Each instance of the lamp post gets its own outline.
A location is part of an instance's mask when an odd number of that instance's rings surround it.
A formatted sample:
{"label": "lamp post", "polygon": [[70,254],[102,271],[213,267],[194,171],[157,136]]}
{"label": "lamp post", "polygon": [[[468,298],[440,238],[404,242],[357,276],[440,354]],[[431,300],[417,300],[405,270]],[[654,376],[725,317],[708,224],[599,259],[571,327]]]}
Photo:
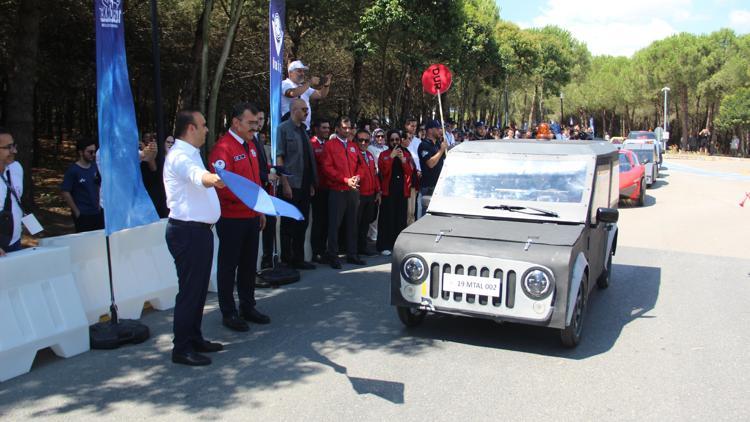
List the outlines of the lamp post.
{"label": "lamp post", "polygon": [[560,121],[561,125],[564,125],[564,109],[563,102],[564,96],[562,91],[560,91]]}
{"label": "lamp post", "polygon": [[664,112],[663,129],[665,132],[668,131],[668,114],[667,116],[668,108],[668,94],[670,90],[670,88],[665,86],[661,91],[665,92],[664,93]]}

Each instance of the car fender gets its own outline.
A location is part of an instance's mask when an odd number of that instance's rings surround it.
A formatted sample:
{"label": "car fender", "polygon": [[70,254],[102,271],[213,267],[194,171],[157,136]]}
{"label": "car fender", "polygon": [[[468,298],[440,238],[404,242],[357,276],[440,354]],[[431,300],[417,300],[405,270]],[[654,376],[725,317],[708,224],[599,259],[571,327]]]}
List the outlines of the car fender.
{"label": "car fender", "polygon": [[607,258],[610,254],[614,255],[616,252],[616,245],[618,230],[617,224],[613,224],[610,228],[608,235],[607,252]]}
{"label": "car fender", "polygon": [[568,296],[566,314],[566,326],[570,325],[573,313],[572,312],[575,301],[579,288],[583,288],[581,285],[582,276],[585,270],[588,266],[588,262],[583,252],[580,252],[576,260],[571,273],[571,279],[570,288],[568,292]]}

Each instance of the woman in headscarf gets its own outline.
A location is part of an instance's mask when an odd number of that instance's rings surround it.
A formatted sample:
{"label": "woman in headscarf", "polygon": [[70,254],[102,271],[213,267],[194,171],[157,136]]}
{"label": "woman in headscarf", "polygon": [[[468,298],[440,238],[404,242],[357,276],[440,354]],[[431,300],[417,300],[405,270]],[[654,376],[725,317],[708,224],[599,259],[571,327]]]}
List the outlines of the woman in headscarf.
{"label": "woman in headscarf", "polygon": [[416,168],[408,148],[410,141],[407,136],[402,138],[400,132],[395,130],[390,130],[387,134],[389,149],[381,153],[378,160],[381,183],[382,197],[379,214],[376,247],[383,255],[390,255],[398,235],[407,226],[407,206],[413,179],[416,174]]}

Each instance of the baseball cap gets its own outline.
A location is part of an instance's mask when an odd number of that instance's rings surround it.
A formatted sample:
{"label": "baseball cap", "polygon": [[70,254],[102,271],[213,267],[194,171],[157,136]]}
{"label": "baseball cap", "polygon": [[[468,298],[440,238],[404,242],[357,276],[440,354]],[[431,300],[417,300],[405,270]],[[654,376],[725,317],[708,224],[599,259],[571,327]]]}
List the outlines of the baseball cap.
{"label": "baseball cap", "polygon": [[288,72],[289,72],[300,69],[308,70],[309,68],[303,64],[300,60],[295,60],[288,65]]}
{"label": "baseball cap", "polygon": [[425,129],[439,128],[441,127],[441,123],[437,120],[431,120],[427,122],[425,126]]}

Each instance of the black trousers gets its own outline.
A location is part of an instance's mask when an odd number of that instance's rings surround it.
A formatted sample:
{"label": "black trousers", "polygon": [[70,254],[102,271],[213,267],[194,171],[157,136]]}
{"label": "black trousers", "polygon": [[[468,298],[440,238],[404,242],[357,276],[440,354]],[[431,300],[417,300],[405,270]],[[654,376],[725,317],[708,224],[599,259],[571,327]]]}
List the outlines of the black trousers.
{"label": "black trousers", "polygon": [[77,218],[73,217],[76,233],[91,231],[97,230],[104,229],[104,217],[103,210],[101,210],[96,214],[86,215],[82,214]]}
{"label": "black trousers", "polygon": [[222,218],[216,224],[219,246],[217,264],[217,286],[220,309],[223,316],[227,317],[238,314],[234,299],[234,287],[236,283],[240,309],[247,310],[253,309],[256,303],[254,297],[259,237],[259,217],[249,218]]}
{"label": "black trousers", "polygon": [[377,205],[375,201],[376,195],[360,195],[357,216],[357,248],[359,253],[362,254],[366,253],[367,239],[370,224],[377,217],[378,209]]}
{"label": "black trousers", "polygon": [[346,254],[354,257],[357,253],[357,223],[356,216],[359,200],[359,192],[353,190],[343,191],[329,190],[329,215],[328,238],[328,254],[331,256],[337,256],[339,248],[338,241],[339,228],[343,223],[346,228]]}
{"label": "black trousers", "polygon": [[200,226],[193,226],[175,223],[171,221],[167,225],[165,236],[168,248],[174,259],[178,277],[178,292],[174,309],[173,326],[174,337],[173,342],[174,351],[178,353],[186,353],[193,350],[193,344],[203,340],[201,325],[213,258],[213,233],[208,225]]}
{"label": "black trousers", "polygon": [[393,249],[396,239],[400,233],[407,225],[407,215],[408,199],[398,192],[396,195],[392,193],[388,196],[383,196],[381,200],[380,209],[380,216],[378,220],[378,235],[376,243],[377,250],[381,251]]}
{"label": "black trousers", "polygon": [[321,255],[325,254],[327,243],[329,217],[328,212],[329,191],[326,189],[316,190],[315,196],[312,199],[312,216],[311,239],[311,244],[313,255],[317,254]]}
{"label": "black trousers", "polygon": [[273,252],[276,230],[276,222],[277,220],[275,216],[266,215],[266,225],[262,233],[262,245],[263,249],[262,254],[262,261],[266,262],[270,262],[272,260]]}
{"label": "black trousers", "polygon": [[304,261],[304,254],[305,236],[308,224],[308,219],[311,199],[309,186],[304,186],[300,189],[292,189],[292,198],[282,198],[295,206],[301,212],[304,218],[301,222],[287,217],[281,217],[281,225],[280,229],[281,241],[281,261],[287,264],[300,263]]}

